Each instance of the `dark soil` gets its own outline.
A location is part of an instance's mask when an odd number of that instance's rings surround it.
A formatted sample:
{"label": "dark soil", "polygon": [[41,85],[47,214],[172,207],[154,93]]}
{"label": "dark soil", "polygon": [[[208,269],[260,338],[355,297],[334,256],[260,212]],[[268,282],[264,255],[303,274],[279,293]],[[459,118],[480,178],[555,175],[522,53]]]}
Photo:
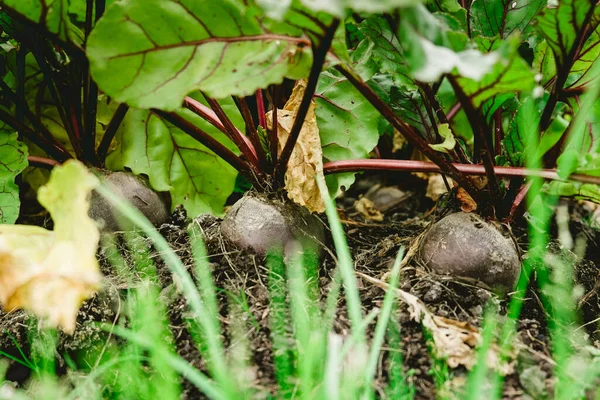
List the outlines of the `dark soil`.
{"label": "dark soil", "polygon": [[[269,326],[269,299],[265,259],[245,250],[239,250],[223,240],[219,229],[220,219],[205,214],[196,220],[204,235],[214,278],[217,287],[225,342],[229,347],[232,332],[243,322],[250,348],[251,380],[254,386],[275,395],[277,391]],[[385,279],[401,246],[408,248],[429,223],[440,218],[443,209],[424,197],[424,185],[417,180],[399,187],[390,179],[383,186],[396,186],[408,195],[386,210],[383,221],[377,222],[363,218],[354,208],[354,202],[382,177],[367,175],[339,201],[340,213],[357,271],[374,278]],[[486,305],[492,304],[503,314],[509,298],[499,298],[491,292],[472,283],[434,275],[413,260],[402,272],[400,288],[419,297],[435,315],[480,326]],[[544,310],[537,290],[529,289],[518,326],[518,338],[521,344],[515,371],[504,379],[503,398],[539,398],[551,392],[553,362],[550,355]],[[439,391],[458,390],[464,386],[467,371],[461,367],[449,371],[448,387],[436,387],[435,372],[440,370],[439,363],[434,363],[425,334],[420,324],[413,321],[404,304],[399,302],[394,319],[400,328],[401,343],[385,343],[376,383],[378,389],[385,387],[390,353],[401,351],[404,372],[416,389],[416,399],[434,399]],[[116,277],[115,270],[107,260],[107,248],[100,252],[107,281],[104,291],[85,303],[79,315],[77,332],[72,336],[60,335],[57,354],[57,367],[59,374],[66,371],[65,357],[72,360],[86,359],[85,354],[95,354],[106,342],[106,334],[94,322],[115,323],[124,318],[120,305],[131,282]],[[600,260],[600,250],[597,232],[589,227],[590,209],[573,201],[568,204],[570,214],[570,230],[573,237],[587,246],[584,261],[567,250],[562,250],[555,239],[551,244],[550,252],[576,261],[575,280],[581,287],[581,322],[593,345],[600,344],[596,320],[600,312],[598,273],[596,266]],[[21,353],[29,354],[28,333],[37,322],[22,312],[0,314],[0,350],[19,358]],[[185,321],[187,308],[182,297],[172,296],[168,306],[170,323],[178,353],[197,368],[205,368]],[[188,247],[185,215],[179,210],[159,229],[187,265],[191,266],[191,255]],[[359,278],[358,282],[364,314],[381,305],[384,293],[380,288]],[[326,298],[336,262],[327,250],[319,271],[322,299]],[[342,292],[334,328],[338,334],[346,334],[350,327]],[[20,385],[30,376],[29,368],[12,361],[6,378]],[[163,293],[173,293],[174,284],[169,272],[154,252]],[[524,220],[512,227],[518,241],[524,249],[528,241]],[[203,398],[189,382],[184,382],[185,399]],[[125,249],[117,245],[126,260],[130,257]],[[556,227],[552,227],[552,239],[557,237]]]}

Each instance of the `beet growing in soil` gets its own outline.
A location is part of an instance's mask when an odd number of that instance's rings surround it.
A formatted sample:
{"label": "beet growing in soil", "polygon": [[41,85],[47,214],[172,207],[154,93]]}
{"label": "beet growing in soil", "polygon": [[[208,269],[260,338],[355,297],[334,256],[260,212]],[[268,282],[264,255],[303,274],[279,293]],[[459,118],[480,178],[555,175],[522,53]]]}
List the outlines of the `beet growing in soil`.
{"label": "beet growing in soil", "polygon": [[[247,364],[246,378],[261,395],[281,395],[273,346],[273,314],[269,284],[270,277],[264,256],[235,246],[222,237],[220,219],[205,214],[195,220],[206,242],[211,269],[217,289],[218,306],[226,351],[243,358]],[[169,328],[173,336],[172,347],[194,367],[204,371],[208,368],[195,343],[195,333],[188,323],[189,314],[185,299],[176,294],[173,277],[147,240],[133,250],[128,248],[124,237],[112,243],[106,243],[100,253],[108,283],[103,291],[84,305],[79,314],[77,330],[73,336],[59,335],[55,360],[56,372],[72,383],[68,370],[74,365],[84,369],[97,360],[98,355],[115,356],[125,343],[100,328],[97,323],[128,324],[127,295],[138,287],[145,272],[135,269],[136,251],[144,250],[157,265],[161,298],[166,299]],[[340,200],[344,227],[357,272],[378,279],[389,271],[400,246],[408,247],[428,228],[429,224],[443,216],[428,213],[432,205],[421,190],[407,191],[407,200],[386,213],[384,220],[376,223],[362,218],[352,205],[361,193],[353,191]],[[391,318],[387,336],[373,383],[378,393],[385,394],[394,370],[402,374],[417,399],[429,399],[451,392],[462,398],[467,370],[461,367],[450,370],[431,354],[430,334],[411,318],[410,311],[403,302],[398,302]],[[434,314],[477,326],[481,325],[486,306],[491,304],[504,315],[508,298],[497,297],[494,292],[477,286],[473,282],[435,273],[417,257],[402,269],[399,288],[419,297]],[[554,362],[550,355],[546,316],[537,290],[529,290],[517,326],[517,339],[521,344],[514,371],[504,379],[502,398],[538,397],[552,392]],[[600,310],[598,299],[596,263],[600,261],[595,231],[584,223],[589,211],[579,204],[569,203],[573,237],[586,238],[587,250],[585,261],[563,248],[554,240],[549,248],[549,253],[570,261],[576,265],[574,278],[584,291],[578,306],[585,316],[580,325],[592,321]],[[30,359],[36,351],[29,346],[28,329],[36,323],[22,312],[3,314],[1,328],[4,332],[0,350],[19,359],[25,354]],[[161,226],[160,231],[188,268],[193,271],[185,217],[177,211],[168,223]],[[318,296],[324,305],[333,284],[335,261],[332,257],[333,251],[326,251],[324,259],[315,271],[318,277]],[[364,316],[381,305],[385,292],[368,281],[359,279],[359,290]],[[352,328],[344,298],[340,296],[334,320],[333,331],[345,337]],[[18,362],[10,362],[6,377],[19,386],[32,376],[32,371]],[[194,385],[183,380],[183,399],[204,398]],[[515,237],[523,247],[528,241],[526,230],[516,225]],[[119,385],[103,388],[106,397],[119,396]],[[592,337],[598,336],[594,324],[588,324],[583,330]],[[366,331],[369,342],[374,332],[372,323]],[[244,351],[240,352],[240,329],[242,333]],[[115,264],[116,252],[124,258]]]}

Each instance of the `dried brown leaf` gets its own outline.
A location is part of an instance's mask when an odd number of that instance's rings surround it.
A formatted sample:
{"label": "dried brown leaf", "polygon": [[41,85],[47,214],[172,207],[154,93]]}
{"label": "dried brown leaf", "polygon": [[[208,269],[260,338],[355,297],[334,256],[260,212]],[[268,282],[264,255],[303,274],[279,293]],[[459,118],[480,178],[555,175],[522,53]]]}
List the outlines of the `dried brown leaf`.
{"label": "dried brown leaf", "polygon": [[[437,201],[441,195],[448,192],[448,190],[441,174],[430,174],[428,178],[428,183],[426,191],[426,196],[434,201]],[[451,179],[447,178],[451,185]]]}
{"label": "dried brown leaf", "polygon": [[356,210],[362,215],[364,219],[368,220],[379,221],[383,221],[383,215],[380,210],[376,208],[373,202],[366,197],[363,197],[355,202],[354,206]]}
{"label": "dried brown leaf", "polygon": [[[300,134],[289,161],[284,179],[289,198],[298,204],[305,206],[312,212],[322,212],[326,209],[318,188],[316,180],[317,174],[323,175],[323,158],[318,126],[315,112],[316,104],[312,101],[303,124]],[[278,111],[277,117],[278,129],[279,155],[287,141],[298,111],[306,86],[306,80],[298,81],[289,99],[282,110]],[[266,114],[267,128],[272,130],[273,126],[272,110]]]}
{"label": "dried brown leaf", "polygon": [[459,187],[457,191],[456,198],[460,201],[461,205],[461,211],[468,213],[477,210],[477,204],[473,198],[469,194],[466,190],[461,187]]}
{"label": "dried brown leaf", "polygon": [[[477,361],[476,348],[482,341],[480,329],[465,322],[458,321],[434,315],[419,298],[409,293],[397,288],[396,294],[400,300],[407,304],[410,315],[413,320],[422,324],[431,334],[437,358],[445,359],[450,367],[455,368],[461,365],[471,369]],[[514,372],[514,361],[503,361],[498,346],[493,345],[487,353],[487,365],[504,376]],[[390,290],[389,285],[383,281],[356,271],[357,275],[366,280],[385,290]],[[403,263],[412,256],[410,250],[405,257]],[[513,360],[516,358],[516,349],[515,353],[510,355]]]}

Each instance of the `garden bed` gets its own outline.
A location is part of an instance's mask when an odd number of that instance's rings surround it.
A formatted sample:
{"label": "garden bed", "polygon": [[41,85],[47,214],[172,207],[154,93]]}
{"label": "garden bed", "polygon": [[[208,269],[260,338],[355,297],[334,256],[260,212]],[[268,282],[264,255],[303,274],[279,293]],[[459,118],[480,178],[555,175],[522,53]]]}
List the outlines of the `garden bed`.
{"label": "garden bed", "polygon": [[[265,258],[236,248],[224,240],[220,233],[220,219],[209,215],[202,215],[194,220],[203,234],[218,295],[224,341],[232,357],[245,357],[248,364],[247,378],[263,397],[278,394],[273,348],[268,270]],[[424,196],[424,187],[412,182],[413,190],[400,186],[400,190],[406,190],[406,199],[384,214],[384,220],[376,222],[363,217],[354,207],[355,202],[379,177],[370,175],[360,180],[355,189],[339,200],[338,207],[358,277],[359,292],[364,316],[381,306],[385,292],[366,277],[384,281],[401,246],[409,248],[430,223],[439,218],[444,209],[433,209],[434,203]],[[119,324],[128,323],[124,306],[127,293],[141,281],[135,275],[124,273],[109,262],[111,251],[117,248],[129,263],[135,258],[121,240],[115,240],[113,248],[105,246],[100,252],[106,280],[103,291],[83,305],[79,314],[77,328],[73,336],[59,334],[56,358],[56,372],[66,380],[73,379],[73,362],[80,368],[94,368],[93,362],[111,355],[103,350],[121,342],[96,323]],[[431,339],[420,323],[415,322],[406,304],[398,301],[390,325],[399,331],[400,343],[384,343],[373,384],[378,394],[385,397],[390,378],[390,363],[402,361],[397,365],[418,399],[431,399],[440,394],[462,396],[468,373],[464,367],[449,368],[444,361],[433,356]],[[550,352],[546,316],[537,289],[529,289],[517,327],[517,350],[513,372],[505,377],[502,398],[540,398],[552,392],[554,363]],[[487,304],[505,314],[508,297],[497,297],[491,292],[472,283],[433,274],[413,259],[401,272],[399,288],[420,298],[434,314],[474,327],[481,327]],[[575,237],[585,237],[587,244],[586,259],[576,263],[576,282],[582,287],[579,293],[582,329],[595,345],[598,334],[594,320],[600,311],[597,290],[597,264],[599,260],[597,233],[584,222],[590,220],[590,210],[572,201],[569,205],[571,231]],[[171,273],[154,250],[150,258],[157,263],[162,300],[166,300],[171,331],[177,353],[194,367],[206,371],[206,366],[185,321],[189,313],[185,300],[176,293]],[[37,323],[21,311],[2,315],[0,329],[5,332],[0,347],[2,351],[21,360],[31,356],[31,327]],[[160,230],[177,254],[190,268],[192,259],[187,237],[187,218],[180,208]],[[323,308],[331,286],[336,263],[334,250],[330,244],[318,269],[319,284]],[[351,330],[345,299],[339,296],[333,331],[344,338]],[[26,383],[32,369],[14,361],[8,366],[7,379],[18,386]],[[529,239],[524,225],[514,225],[514,234],[524,249]],[[189,381],[183,381],[185,398],[194,399],[203,397]],[[557,241],[551,241],[551,253],[559,253],[566,257],[577,257],[572,253],[561,249]],[[239,327],[243,327],[243,351],[239,351]],[[367,328],[367,336],[372,338],[374,323]]]}

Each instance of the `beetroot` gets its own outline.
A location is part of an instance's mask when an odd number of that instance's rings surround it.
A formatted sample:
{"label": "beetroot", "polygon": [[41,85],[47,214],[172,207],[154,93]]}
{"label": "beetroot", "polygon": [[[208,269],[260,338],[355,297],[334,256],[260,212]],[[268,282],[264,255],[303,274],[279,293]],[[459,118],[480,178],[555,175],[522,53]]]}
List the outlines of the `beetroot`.
{"label": "beetroot", "polygon": [[[167,221],[169,215],[167,207],[165,203],[161,198],[158,193],[151,189],[143,179],[128,172],[112,172],[104,175],[103,182],[116,194],[128,201],[145,215],[153,225],[158,226]],[[93,192],[90,201],[90,208],[88,213],[91,218],[99,222],[102,230],[106,232],[114,232],[120,230],[132,229],[134,227],[124,218],[120,218],[111,204],[101,196]]]}
{"label": "beetroot", "polygon": [[289,251],[288,245],[294,242],[299,242],[304,249],[310,248],[316,251],[325,240],[323,223],[306,209],[289,201],[257,194],[247,194],[232,206],[225,217],[221,225],[221,234],[229,241],[241,248],[251,249],[258,254],[263,255],[270,250]]}
{"label": "beetroot", "polygon": [[519,253],[510,232],[502,229],[501,225],[492,223],[473,213],[458,212],[444,217],[432,226],[422,239],[419,252],[420,260],[437,274],[450,275],[472,279],[482,282],[495,289],[507,291],[513,288],[519,276],[521,266]]}

